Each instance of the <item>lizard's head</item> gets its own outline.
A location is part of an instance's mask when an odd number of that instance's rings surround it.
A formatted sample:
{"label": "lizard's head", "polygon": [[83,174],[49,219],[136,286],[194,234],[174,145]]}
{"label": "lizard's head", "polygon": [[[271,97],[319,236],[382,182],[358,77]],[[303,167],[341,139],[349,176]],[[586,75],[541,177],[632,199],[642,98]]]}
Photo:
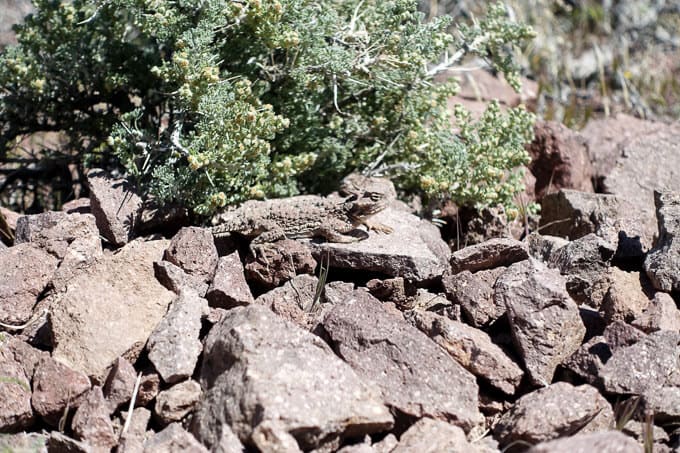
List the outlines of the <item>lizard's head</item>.
{"label": "lizard's head", "polygon": [[354,194],[345,200],[345,206],[347,207],[350,217],[356,220],[361,220],[366,219],[383,210],[387,207],[387,200],[384,194],[377,192],[364,192]]}

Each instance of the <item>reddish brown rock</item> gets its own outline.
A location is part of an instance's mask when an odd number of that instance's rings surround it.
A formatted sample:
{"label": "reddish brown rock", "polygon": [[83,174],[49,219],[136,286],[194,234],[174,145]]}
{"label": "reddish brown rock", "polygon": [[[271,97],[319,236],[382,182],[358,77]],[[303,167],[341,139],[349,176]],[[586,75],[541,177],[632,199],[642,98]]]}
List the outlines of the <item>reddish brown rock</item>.
{"label": "reddish brown rock", "polygon": [[33,382],[32,404],[35,411],[50,425],[57,426],[67,406],[72,409],[78,406],[90,388],[90,381],[86,375],[74,370],[52,358],[44,357],[39,363],[36,369]]}
{"label": "reddish brown rock", "polygon": [[646,308],[650,305],[650,286],[649,282],[644,275],[637,272],[627,272],[612,266],[609,270],[609,279],[610,283],[609,288],[603,300],[600,310],[607,322],[610,323],[614,321],[621,320],[629,322],[641,315]]}
{"label": "reddish brown rock", "polygon": [[595,388],[589,385],[574,386],[565,382],[559,382],[522,396],[494,427],[493,431],[502,446],[507,446],[514,442],[525,442],[531,445],[578,432],[582,433],[593,432],[606,429],[614,422],[614,415],[610,404],[598,392]]}
{"label": "reddish brown rock", "polygon": [[58,264],[58,260],[46,252],[29,244],[21,244],[7,249],[0,249],[0,322],[7,324],[21,325],[27,322],[32,316],[34,307],[40,295],[47,286],[53,276]]}
{"label": "reddish brown rock", "polygon": [[109,407],[103,395],[101,387],[94,386],[86,395],[76,411],[71,424],[73,431],[77,438],[87,443],[98,451],[109,451],[118,443],[114,433],[113,426],[109,417]]}
{"label": "reddish brown rock", "polygon": [[87,181],[90,191],[91,212],[96,219],[96,224],[102,235],[115,246],[122,246],[134,237],[134,232],[142,206],[142,201],[132,185],[126,180],[112,178],[101,169],[90,169],[87,174]]}
{"label": "reddish brown rock", "polygon": [[8,346],[9,341],[0,334],[0,402],[0,432],[5,433],[19,431],[30,426],[34,420],[33,410],[31,406],[31,376],[27,376],[24,366],[18,361]]}
{"label": "reddish brown rock", "polygon": [[465,271],[455,274],[446,271],[442,278],[442,283],[447,296],[451,301],[460,306],[463,313],[468,321],[475,327],[487,326],[495,321],[505,313],[506,309],[505,304],[496,304],[494,297],[494,291],[493,287],[498,276],[506,270],[505,266],[492,269],[479,271],[473,274],[469,271]]}
{"label": "reddish brown rock", "polygon": [[308,246],[298,241],[286,239],[272,244],[267,250],[267,264],[249,255],[245,266],[245,272],[247,280],[260,287],[266,289],[272,289],[293,278],[298,274],[312,274],[316,268],[317,264]]}
{"label": "reddish brown rock", "polygon": [[323,330],[335,352],[365,379],[378,387],[386,404],[399,412],[412,417],[430,417],[449,421],[467,431],[482,420],[477,408],[478,387],[473,376],[424,334],[408,323],[399,315],[386,310],[380,302],[366,293],[368,297],[331,305],[321,322]]}
{"label": "reddish brown rock", "polygon": [[17,244],[29,242],[60,259],[64,258],[69,245],[76,239],[90,236],[99,239],[99,233],[94,216],[87,214],[69,214],[57,211],[50,211],[44,213],[19,217],[14,243]]}
{"label": "reddish brown rock", "polygon": [[680,331],[680,313],[673,298],[666,293],[658,292],[645,310],[631,321],[631,324],[643,331],[649,333],[660,330]]}
{"label": "reddish brown rock", "polygon": [[109,404],[110,412],[113,412],[125,403],[129,402],[132,395],[137,377],[135,369],[126,359],[119,357],[114,362],[105,382],[103,390],[105,396]]}
{"label": "reddish brown rock", "polygon": [[[644,268],[654,287],[661,291],[668,292],[680,292],[680,186],[674,191],[654,192],[654,197],[659,234],[658,243],[648,254],[644,263]],[[680,146],[677,152],[680,156]],[[680,140],[680,132],[677,139]]]}
{"label": "reddish brown rock", "polygon": [[414,424],[400,436],[398,445],[390,452],[395,453],[426,452],[459,452],[480,453],[483,451],[477,448],[475,444],[468,442],[464,431],[459,427],[440,420],[436,420],[429,418],[422,418]]}
{"label": "reddish brown rock", "polygon": [[201,371],[201,383],[206,392],[193,418],[192,432],[209,448],[215,448],[220,442],[225,427],[229,426],[244,444],[253,444],[252,437],[261,424],[283,433],[291,434],[303,450],[323,445],[347,432],[357,437],[390,429],[394,420],[373,387],[361,380],[351,367],[336,357],[327,345],[318,337],[282,319],[266,308],[256,304],[228,310],[220,323],[214,326],[205,341],[204,358]]}
{"label": "reddish brown rock", "polygon": [[220,257],[217,266],[213,280],[206,294],[206,297],[211,307],[228,309],[242,305],[248,305],[255,302],[245,277],[244,270],[238,250],[226,256]]}
{"label": "reddish brown rock", "polygon": [[536,178],[535,190],[537,199],[542,198],[545,194],[565,188],[588,192],[593,192],[592,178],[593,171],[585,139],[579,134],[556,122],[548,122],[538,121],[534,127],[535,138],[527,148],[532,160],[529,166],[532,173]]}
{"label": "reddish brown rock", "polygon": [[186,431],[177,423],[173,423],[147,440],[144,444],[144,453],[162,452],[173,453],[208,453],[208,450],[195,439],[190,433]]}
{"label": "reddish brown rock", "polygon": [[135,404],[135,406],[140,407],[146,406],[148,404],[157,396],[160,390],[160,376],[156,373],[144,373],[141,379],[140,385]]}
{"label": "reddish brown rock", "polygon": [[209,282],[213,279],[219,258],[212,234],[209,229],[196,227],[184,227],[173,237],[164,255],[164,259],[176,265],[182,269],[188,274],[200,278],[205,282]]}
{"label": "reddish brown rock", "polygon": [[200,297],[204,297],[208,289],[209,285],[200,278],[186,273],[185,271],[168,261],[156,261],[154,264],[154,273],[159,282],[168,289],[178,294],[186,287],[193,289]]}
{"label": "reddish brown rock", "polygon": [[451,273],[457,273],[466,270],[471,272],[503,266],[507,266],[516,262],[526,260],[529,256],[527,247],[525,243],[513,239],[505,238],[496,238],[471,246],[461,249],[453,253],[451,259]]}
{"label": "reddish brown rock", "polygon": [[192,380],[187,380],[159,393],[157,396],[154,408],[154,413],[159,420],[164,424],[168,424],[179,421],[196,408],[202,393],[201,387],[198,383]]}
{"label": "reddish brown rock", "polygon": [[534,385],[547,385],[551,382],[557,366],[579,348],[584,337],[586,329],[580,317],[578,307],[566,291],[566,280],[557,270],[548,268],[538,261],[532,259],[511,265],[496,281],[494,297],[497,303],[506,305],[512,335],[518,354],[523,360],[528,376]]}
{"label": "reddish brown rock", "polygon": [[91,214],[91,203],[89,198],[78,198],[65,203],[62,206],[62,211],[68,214]]}
{"label": "reddish brown rock", "polygon": [[255,301],[256,304],[262,305],[267,307],[282,318],[292,322],[303,328],[307,328],[309,319],[308,313],[312,305],[318,284],[318,279],[310,275],[303,274],[295,277],[280,287],[274,289],[258,297]]}
{"label": "reddish brown rock", "polygon": [[526,453],[588,453],[592,452],[605,453],[643,453],[642,446],[635,440],[618,431],[612,430],[604,430],[596,433],[581,433],[538,444],[529,449]]}

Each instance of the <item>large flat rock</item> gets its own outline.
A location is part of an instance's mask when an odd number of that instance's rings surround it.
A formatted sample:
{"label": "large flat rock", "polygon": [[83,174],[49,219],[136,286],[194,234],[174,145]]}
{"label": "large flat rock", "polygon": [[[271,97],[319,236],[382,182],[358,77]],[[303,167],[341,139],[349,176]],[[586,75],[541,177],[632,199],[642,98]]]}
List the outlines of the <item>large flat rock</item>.
{"label": "large flat rock", "polygon": [[133,241],[116,253],[108,256],[85,270],[69,281],[64,292],[57,295],[52,303],[51,329],[54,341],[53,356],[73,368],[99,380],[104,376],[107,368],[122,354],[135,360],[151,333],[164,315],[175,295],[159,283],[154,276],[153,262],[161,259],[169,241],[162,240],[146,242]]}

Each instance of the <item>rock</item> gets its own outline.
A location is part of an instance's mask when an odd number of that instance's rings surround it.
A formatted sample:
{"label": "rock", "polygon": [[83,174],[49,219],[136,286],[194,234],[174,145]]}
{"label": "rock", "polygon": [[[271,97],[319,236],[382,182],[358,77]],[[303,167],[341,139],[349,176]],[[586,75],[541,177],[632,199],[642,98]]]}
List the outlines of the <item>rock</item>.
{"label": "rock", "polygon": [[114,435],[113,426],[109,417],[109,408],[107,402],[104,398],[101,387],[95,386],[85,395],[84,399],[76,411],[71,424],[73,431],[77,438],[87,443],[95,449],[99,451],[109,451],[119,443]]}
{"label": "rock", "polygon": [[595,308],[601,307],[602,301],[610,286],[609,273],[609,265],[615,251],[610,244],[594,234],[590,234],[573,241],[556,251],[549,264],[552,267],[556,267],[566,279],[566,288],[572,298],[579,304],[584,303]]}
{"label": "rock", "polygon": [[[529,255],[533,258],[543,262],[548,263],[556,252],[561,248],[568,244],[569,241],[561,237],[554,236],[533,232],[524,240],[527,244]],[[545,201],[551,195],[547,195],[543,200]]]}
{"label": "rock", "polygon": [[154,199],[149,199],[145,201],[139,216],[137,231],[141,234],[153,232],[162,232],[166,237],[174,235],[179,228],[190,225],[188,212],[187,208],[176,204],[170,204],[166,203],[160,204]]}
{"label": "rock", "polygon": [[60,259],[64,258],[69,245],[78,238],[92,236],[98,239],[99,235],[95,219],[91,214],[68,214],[57,211],[49,211],[40,214],[21,216],[17,222],[17,227],[15,235],[15,245],[29,242]]}
{"label": "rock", "polygon": [[[295,438],[288,432],[284,423],[273,421],[267,421],[258,425],[253,431],[251,439],[258,451],[266,452],[270,451],[292,453],[301,453],[304,451],[299,447]],[[335,441],[333,446],[324,445],[324,450],[334,451],[338,442]]]}
{"label": "rock", "polygon": [[408,305],[395,305],[402,311],[410,309],[425,311],[441,311],[453,309],[452,303],[442,294],[433,293],[422,288],[418,288],[415,298],[414,296]]}
{"label": "rock", "polygon": [[248,305],[254,303],[254,299],[246,280],[244,273],[244,268],[237,250],[229,255],[220,257],[218,262],[213,281],[210,286],[206,296],[211,307],[228,309],[242,305]]}
{"label": "rock", "polygon": [[90,388],[90,381],[86,375],[65,365],[50,357],[44,357],[37,366],[33,380],[33,392],[31,400],[34,409],[49,425],[57,427],[66,407],[73,408],[78,406]]}
{"label": "rock", "polygon": [[267,307],[272,311],[283,318],[294,323],[303,328],[307,329],[309,320],[308,313],[311,308],[318,283],[318,279],[313,276],[303,274],[297,276],[285,283],[282,287],[276,288],[260,296],[255,300],[256,304]]}
{"label": "rock", "polygon": [[179,423],[174,423],[169,425],[164,429],[153,436],[144,443],[144,453],[166,452],[169,453],[208,453],[208,450],[202,445],[188,432],[183,429]]}
{"label": "rock", "polygon": [[358,374],[378,387],[386,404],[394,410],[411,417],[428,417],[446,420],[468,431],[482,419],[477,407],[478,387],[473,376],[419,330],[404,321],[402,317],[386,310],[380,302],[370,297],[355,299],[331,306],[321,322],[323,333],[338,356],[350,364]]}
{"label": "rock", "polygon": [[649,333],[660,330],[680,331],[680,313],[672,297],[668,294],[659,292],[655,294],[654,298],[644,312],[638,315],[635,319],[631,321],[632,325],[647,333]]}
{"label": "rock", "polygon": [[128,181],[124,179],[115,179],[106,174],[102,169],[90,169],[87,174],[87,181],[90,191],[91,212],[96,219],[96,225],[103,236],[115,246],[123,246],[133,238],[135,229],[142,206],[142,200]]}
{"label": "rock", "polygon": [[549,269],[538,261],[532,259],[514,264],[499,276],[495,284],[495,301],[506,306],[513,340],[522,359],[531,382],[535,385],[547,385],[551,382],[557,366],[579,348],[584,337],[586,329],[579,315],[578,307],[566,291],[566,281],[557,270]]}
{"label": "rock", "polygon": [[664,128],[663,123],[639,119],[629,115],[619,113],[614,116],[591,119],[580,132],[587,140],[592,165],[597,179],[601,180],[611,172],[621,154],[622,147],[635,138],[644,136]]}
{"label": "rock", "polygon": [[135,369],[126,359],[119,357],[113,363],[113,365],[106,379],[103,389],[104,394],[108,402],[111,414],[122,405],[130,401],[137,377]]}
{"label": "rock", "polygon": [[22,368],[27,379],[32,380],[36,368],[41,359],[45,357],[49,357],[49,353],[35,348],[16,337],[0,334],[0,348],[5,348],[13,355],[14,359]]}
{"label": "rock", "polygon": [[48,453],[47,448],[47,437],[45,434],[35,433],[23,433],[0,435],[0,451],[10,453]]}
{"label": "rock", "polygon": [[154,413],[163,424],[169,424],[173,422],[178,422],[188,414],[194,410],[198,403],[201,396],[201,386],[196,382],[192,380],[187,380],[159,393],[157,397],[154,409]]}
{"label": "rock", "polygon": [[507,266],[513,263],[527,259],[529,257],[527,248],[525,244],[517,240],[506,238],[498,238],[488,240],[479,244],[463,248],[453,253],[451,259],[451,271],[453,274],[466,270],[473,272],[480,270],[489,269],[501,266]]}
{"label": "rock", "polygon": [[647,221],[639,211],[627,201],[611,194],[591,193],[563,189],[555,193],[548,194],[541,200],[541,218],[539,227],[542,234],[557,236],[575,240],[593,233],[602,238],[616,249],[616,256],[622,258],[639,258],[651,248],[656,229],[644,228]]}
{"label": "rock", "polygon": [[246,259],[245,271],[246,279],[259,287],[269,290],[279,286],[299,274],[313,274],[317,266],[317,262],[312,255],[310,248],[306,245],[298,241],[289,239],[283,239],[285,240],[277,241],[267,248],[267,258],[268,264],[255,259],[252,255],[248,255]]}
{"label": "rock", "polygon": [[460,305],[462,311],[471,324],[476,327],[487,326],[497,320],[506,312],[505,304],[496,304],[494,297],[494,291],[493,286],[497,278],[506,270],[505,266],[492,269],[479,271],[473,274],[469,271],[465,271],[455,274],[446,271],[442,278],[442,283],[447,296],[454,303]]}
{"label": "rock", "polygon": [[79,198],[67,202],[62,205],[61,208],[62,211],[68,214],[91,214],[91,204],[89,198]]}
{"label": "rock", "polygon": [[149,359],[159,373],[164,382],[171,384],[186,379],[192,375],[202,349],[202,345],[199,339],[199,335],[201,328],[201,317],[208,312],[208,304],[206,300],[200,297],[190,289],[186,289],[172,302],[167,312],[151,334],[146,345]]}
{"label": "rock", "polygon": [[[639,443],[644,444],[647,427],[641,421],[629,420],[622,429],[621,432],[638,440]],[[668,443],[670,438],[664,429],[652,424],[651,426],[652,430],[652,435],[654,442],[659,442]],[[651,451],[657,452],[662,450],[655,448]],[[656,420],[656,413],[655,418]]]}
{"label": "rock", "polygon": [[103,257],[103,253],[101,241],[98,235],[86,235],[75,239],[70,243],[62,260],[54,275],[51,284],[55,292],[61,292],[65,290],[69,282],[78,274],[95,263]]}
{"label": "rock", "polygon": [[134,406],[141,407],[146,406],[150,402],[158,395],[160,387],[160,378],[158,374],[154,373],[145,374],[143,373],[136,401]]}
{"label": "rock", "polygon": [[205,341],[204,357],[200,375],[205,394],[193,419],[192,431],[209,449],[218,445],[223,427],[229,426],[244,444],[253,444],[252,437],[260,424],[273,424],[294,437],[301,449],[315,448],[347,433],[355,437],[390,429],[394,421],[388,410],[381,402],[376,390],[363,382],[348,365],[333,355],[329,347],[318,337],[282,319],[267,309],[256,304],[229,310],[219,324],[214,326]]}
{"label": "rock", "polygon": [[328,254],[331,267],[351,270],[376,272],[392,277],[398,276],[417,281],[425,281],[437,278],[448,268],[450,250],[441,238],[438,228],[432,224],[402,210],[392,208],[388,208],[372,217],[371,221],[392,227],[394,231],[390,234],[370,233],[367,239],[352,243],[311,243],[313,254],[317,260]]}
{"label": "rock", "polygon": [[374,279],[370,280],[366,283],[366,287],[373,296],[382,301],[390,301],[402,306],[408,305],[413,297],[417,295],[417,290],[411,282],[407,281],[402,277],[396,277],[382,280],[380,279]]}
{"label": "rock", "polygon": [[[15,432],[29,427],[34,422],[34,414],[31,405],[31,380],[32,374],[28,377],[25,368],[17,359],[8,346],[9,340],[2,339],[4,335],[0,334],[0,402],[0,433]],[[0,451],[2,451],[2,441],[0,436]]]}
{"label": "rock", "polygon": [[47,443],[48,451],[51,452],[84,453],[93,453],[93,450],[87,443],[75,440],[57,431],[51,432]]}
{"label": "rock", "polygon": [[634,344],[616,350],[602,368],[599,375],[603,387],[607,392],[617,394],[641,394],[650,388],[663,386],[672,371],[677,368],[677,345],[680,340],[680,336],[677,332],[665,331],[658,331],[650,334]]}
{"label": "rock", "polygon": [[614,415],[612,409],[607,400],[598,393],[597,389],[587,384],[575,386],[565,382],[558,382],[522,396],[507,413],[505,413],[494,427],[493,433],[503,447],[515,442],[525,442],[532,445],[563,436],[567,436],[577,432],[584,433],[606,429],[614,423]]}
{"label": "rock", "polygon": [[122,355],[133,362],[137,358],[148,338],[165,313],[174,295],[158,283],[153,274],[153,261],[159,261],[168,241],[134,241],[85,270],[69,282],[67,289],[56,297],[52,304],[51,323],[51,332],[54,342],[53,356],[73,368],[95,378],[97,382],[102,382],[111,363]]}
{"label": "rock", "polygon": [[604,192],[614,194],[630,203],[632,211],[638,213],[646,231],[655,232],[656,224],[654,217],[654,190],[660,190],[680,192],[680,181],[677,170],[680,166],[680,127],[677,123],[662,128],[654,132],[635,138],[621,147],[621,152],[613,169],[603,180],[602,187]]}
{"label": "rock", "polygon": [[205,282],[209,282],[213,279],[219,258],[212,234],[209,229],[196,227],[184,227],[174,236],[164,255],[164,259],[181,268],[188,274],[200,278]]}
{"label": "rock", "polygon": [[[648,254],[644,263],[644,268],[654,287],[664,292],[680,291],[680,186],[676,192],[654,192],[654,197],[658,222],[659,239],[655,247]],[[677,150],[680,155],[680,146]],[[680,133],[677,138],[680,140]]]}
{"label": "rock", "polygon": [[410,427],[401,435],[398,445],[390,452],[395,453],[424,452],[458,452],[481,453],[481,450],[476,448],[474,444],[468,442],[465,433],[460,427],[452,425],[444,421],[427,418],[422,418]]}
{"label": "rock", "polygon": [[641,315],[644,310],[650,305],[649,290],[649,283],[643,274],[636,272],[627,272],[612,266],[609,270],[609,288],[603,299],[600,310],[608,324],[617,320],[621,320],[629,322]]}
{"label": "rock", "polygon": [[154,267],[154,273],[158,281],[165,287],[176,294],[179,294],[183,288],[187,287],[192,289],[197,293],[199,297],[204,297],[208,289],[209,285],[200,278],[192,275],[187,274],[184,270],[168,261],[157,261],[153,263]]}
{"label": "rock", "polygon": [[536,179],[535,188],[537,200],[541,198],[548,193],[562,188],[573,189],[586,192],[593,192],[592,182],[593,170],[589,156],[585,138],[560,123],[539,121],[534,126],[535,139],[526,147],[531,157],[529,168]]}
{"label": "rock", "polygon": [[0,250],[0,322],[7,324],[21,325],[27,322],[32,316],[34,307],[39,297],[50,281],[58,264],[58,260],[44,251],[29,244],[22,244]]}
{"label": "rock", "polygon": [[565,437],[547,442],[543,442],[530,448],[526,453],[589,453],[593,452],[604,453],[643,453],[642,446],[633,439],[618,431],[614,430],[609,430],[592,433],[579,433],[569,437]]}
{"label": "rock", "polygon": [[407,320],[426,334],[444,349],[462,366],[476,376],[508,395],[514,395],[524,373],[519,366],[504,353],[501,348],[494,344],[485,332],[471,327],[464,324],[430,312],[412,311],[407,314]]}
{"label": "rock", "polygon": [[676,425],[680,420],[680,387],[671,385],[660,387],[656,386],[643,392],[641,403],[642,409],[649,413],[654,413],[654,422],[666,425]]}
{"label": "rock", "polygon": [[121,411],[120,420],[118,423],[117,430],[120,434],[122,440],[132,438],[138,438],[142,444],[147,434],[147,429],[152,416],[151,411],[143,407],[138,407],[133,410],[131,419],[127,430],[125,433],[121,433],[125,423],[126,423],[130,412],[125,411]]}

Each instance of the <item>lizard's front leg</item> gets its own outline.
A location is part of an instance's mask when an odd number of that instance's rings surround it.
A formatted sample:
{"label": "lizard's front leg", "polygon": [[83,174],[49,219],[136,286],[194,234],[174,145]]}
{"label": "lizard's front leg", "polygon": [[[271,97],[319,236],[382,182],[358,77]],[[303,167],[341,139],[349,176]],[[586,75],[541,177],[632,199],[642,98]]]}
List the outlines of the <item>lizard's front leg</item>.
{"label": "lizard's front leg", "polygon": [[324,237],[327,241],[337,243],[349,243],[356,242],[362,239],[357,237],[344,234],[341,233],[335,229],[324,225],[323,225],[314,230],[314,236]]}
{"label": "lizard's front leg", "polygon": [[273,225],[267,225],[267,230],[255,237],[250,244],[250,250],[257,261],[261,257],[264,264],[268,266],[269,264],[266,252],[270,247],[272,243],[286,238],[284,230],[277,225],[271,224]]}

